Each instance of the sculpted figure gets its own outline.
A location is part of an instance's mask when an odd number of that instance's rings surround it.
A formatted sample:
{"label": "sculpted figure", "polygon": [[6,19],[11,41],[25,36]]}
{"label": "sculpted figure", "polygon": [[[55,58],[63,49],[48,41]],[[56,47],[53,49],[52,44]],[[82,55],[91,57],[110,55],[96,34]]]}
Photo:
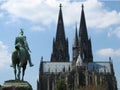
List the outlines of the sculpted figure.
{"label": "sculpted figure", "polygon": [[[17,48],[16,46],[19,44],[25,49],[26,49],[27,53],[25,54],[27,54],[27,58],[29,62],[30,67],[34,66],[31,61],[31,58],[29,52],[31,52],[31,50],[29,48],[26,38],[26,36],[24,36],[24,33],[22,29],[21,29],[19,34],[20,35],[16,37],[15,44],[15,48]],[[13,65],[10,66],[13,67]],[[20,48],[18,48],[18,49],[19,49]]]}
{"label": "sculpted figure", "polygon": [[19,42],[21,44],[24,49],[26,49],[27,53],[27,58],[29,62],[30,67],[34,66],[31,61],[31,58],[29,52],[31,52],[31,50],[29,48],[26,38],[26,36],[24,36],[24,33],[22,29],[21,29],[20,33],[18,37],[16,37],[15,43],[15,47]]}
{"label": "sculpted figure", "polygon": [[[24,77],[24,76],[27,63],[28,61],[30,66],[30,67],[34,66],[31,61],[31,58],[29,52],[31,52],[28,45],[26,38],[26,36],[24,36],[24,33],[22,29],[21,28],[19,35],[16,37],[15,42],[15,49],[12,54],[12,63],[11,67],[15,68],[14,69],[15,77],[15,79],[21,80],[20,79],[21,68],[23,68],[22,71],[22,81]],[[16,69],[16,65],[18,69],[18,73],[16,77],[17,70]]]}

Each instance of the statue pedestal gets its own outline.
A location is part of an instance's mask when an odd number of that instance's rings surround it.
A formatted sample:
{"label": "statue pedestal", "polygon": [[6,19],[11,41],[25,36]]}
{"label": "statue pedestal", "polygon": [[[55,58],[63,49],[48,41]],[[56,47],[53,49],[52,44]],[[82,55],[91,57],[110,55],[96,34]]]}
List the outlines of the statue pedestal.
{"label": "statue pedestal", "polygon": [[33,90],[31,85],[26,81],[20,81],[12,80],[8,80],[10,81],[5,81],[4,85],[2,86],[2,90]]}

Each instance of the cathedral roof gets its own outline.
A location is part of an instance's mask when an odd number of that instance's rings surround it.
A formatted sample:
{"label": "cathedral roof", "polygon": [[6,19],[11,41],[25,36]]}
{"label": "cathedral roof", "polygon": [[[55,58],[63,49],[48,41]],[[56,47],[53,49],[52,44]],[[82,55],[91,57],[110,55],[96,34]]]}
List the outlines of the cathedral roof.
{"label": "cathedral roof", "polygon": [[65,71],[69,71],[69,67],[70,67],[72,63],[70,62],[43,62],[43,72],[46,73],[56,73],[63,72],[63,69],[65,69]]}
{"label": "cathedral roof", "polygon": [[92,62],[88,63],[88,70],[90,71],[94,71],[94,70],[104,73],[112,73],[111,68],[110,62]]}

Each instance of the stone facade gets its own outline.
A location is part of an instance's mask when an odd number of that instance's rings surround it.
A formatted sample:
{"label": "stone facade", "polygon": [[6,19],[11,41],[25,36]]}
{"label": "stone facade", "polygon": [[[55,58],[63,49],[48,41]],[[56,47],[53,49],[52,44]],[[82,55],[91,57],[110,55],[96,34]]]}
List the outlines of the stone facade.
{"label": "stone facade", "polygon": [[[64,80],[65,83],[69,89],[70,90],[74,90],[77,88],[78,88],[82,90],[82,88],[89,88],[94,86],[96,87],[100,86],[101,87],[105,89],[103,90],[117,90],[117,85],[116,78],[114,72],[113,64],[111,58],[109,58],[109,61],[105,62],[100,61],[98,62],[93,61],[92,48],[91,44],[91,40],[88,36],[85,18],[84,10],[84,6],[82,4],[81,18],[80,20],[79,35],[78,34],[77,26],[76,25],[75,36],[74,41],[72,49],[72,59],[71,63],[69,60],[68,45],[68,41],[65,37],[64,27],[62,15],[62,9],[60,4],[60,9],[58,19],[58,24],[57,28],[56,39],[53,39],[53,52],[51,56],[51,61],[44,61],[42,57],[41,59],[39,71],[39,78],[37,82],[37,90],[55,90],[56,85],[58,80]],[[93,89],[96,90],[98,89]]]}

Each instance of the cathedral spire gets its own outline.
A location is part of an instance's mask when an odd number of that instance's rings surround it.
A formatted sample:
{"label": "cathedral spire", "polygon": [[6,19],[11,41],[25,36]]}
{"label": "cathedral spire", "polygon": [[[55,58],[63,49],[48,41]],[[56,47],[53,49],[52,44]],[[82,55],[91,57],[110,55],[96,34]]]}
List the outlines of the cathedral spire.
{"label": "cathedral spire", "polygon": [[82,8],[83,10],[84,6],[82,3]]}
{"label": "cathedral spire", "polygon": [[79,48],[78,50],[79,46],[79,43],[77,30],[77,23],[75,29],[75,34],[73,46],[72,48],[73,52],[73,61],[76,61],[79,53]]}
{"label": "cathedral spire", "polygon": [[[85,40],[88,39],[87,29],[86,24],[85,16],[84,11],[84,5],[82,3],[82,6],[81,17],[79,30],[79,35],[81,38],[81,39]],[[83,38],[84,38],[85,39],[83,39]]]}
{"label": "cathedral spire", "polygon": [[92,51],[91,40],[89,39],[88,38],[87,28],[86,23],[84,11],[84,6],[82,3],[81,17],[80,21],[79,34],[79,41],[80,53],[83,60],[83,62],[88,63],[88,62],[92,62],[93,60]]}
{"label": "cathedral spire", "polygon": [[56,35],[56,40],[65,40],[65,34],[64,29],[64,25],[62,13],[62,4],[60,4],[60,8],[58,18],[57,30]]}
{"label": "cathedral spire", "polygon": [[74,45],[74,47],[78,46],[78,38],[77,27],[77,23],[75,29],[75,35],[73,47]]}
{"label": "cathedral spire", "polygon": [[60,3],[60,8],[58,18],[57,28],[56,37],[53,41],[53,51],[51,55],[51,62],[69,62],[69,58],[68,43],[68,39],[66,39],[65,35],[64,26],[62,12],[62,6]]}

